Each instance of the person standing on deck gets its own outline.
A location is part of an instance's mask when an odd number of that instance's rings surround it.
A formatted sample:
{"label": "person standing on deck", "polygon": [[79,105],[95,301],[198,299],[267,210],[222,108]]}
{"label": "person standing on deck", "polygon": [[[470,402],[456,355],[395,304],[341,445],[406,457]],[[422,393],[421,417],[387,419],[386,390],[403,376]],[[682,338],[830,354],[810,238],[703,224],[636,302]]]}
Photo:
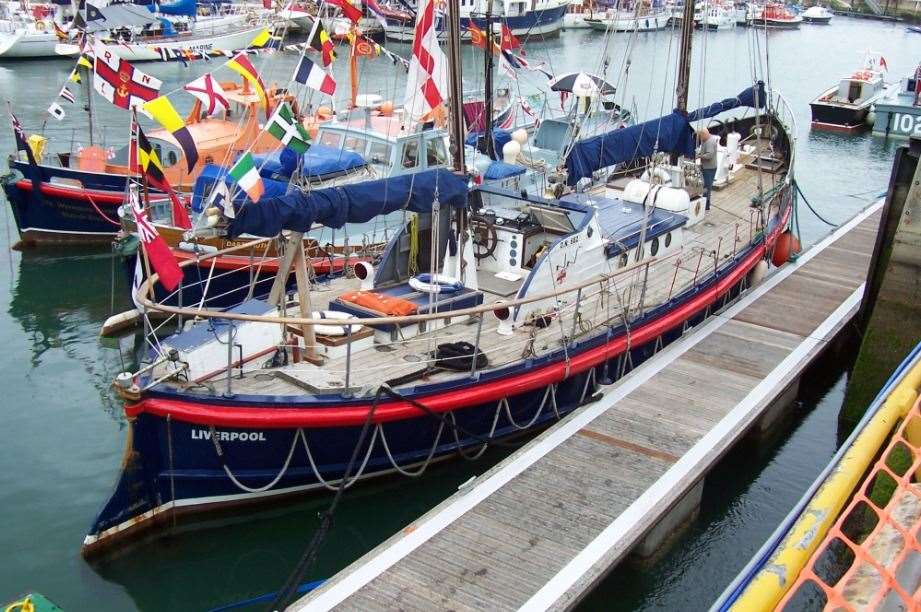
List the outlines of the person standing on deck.
{"label": "person standing on deck", "polygon": [[697,136],[700,143],[697,150],[697,154],[700,161],[704,184],[704,194],[706,197],[706,210],[710,210],[711,197],[711,193],[717,169],[717,148],[719,141],[718,137],[711,135],[707,128],[702,128],[697,131]]}

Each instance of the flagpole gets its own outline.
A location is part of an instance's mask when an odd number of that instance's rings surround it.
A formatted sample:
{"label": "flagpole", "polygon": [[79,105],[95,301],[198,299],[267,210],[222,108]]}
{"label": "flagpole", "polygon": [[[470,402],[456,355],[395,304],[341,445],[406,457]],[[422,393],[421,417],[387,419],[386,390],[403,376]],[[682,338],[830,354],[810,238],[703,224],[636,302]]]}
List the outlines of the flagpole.
{"label": "flagpole", "polygon": [[[91,75],[88,69],[86,86],[87,104],[86,108],[88,115],[89,139],[91,147],[94,145],[94,124],[93,117],[94,113],[93,104],[93,82],[95,79],[95,53],[94,55],[93,70]],[[89,43],[88,35],[84,31],[83,42],[83,47],[80,51],[82,56],[85,48]]]}

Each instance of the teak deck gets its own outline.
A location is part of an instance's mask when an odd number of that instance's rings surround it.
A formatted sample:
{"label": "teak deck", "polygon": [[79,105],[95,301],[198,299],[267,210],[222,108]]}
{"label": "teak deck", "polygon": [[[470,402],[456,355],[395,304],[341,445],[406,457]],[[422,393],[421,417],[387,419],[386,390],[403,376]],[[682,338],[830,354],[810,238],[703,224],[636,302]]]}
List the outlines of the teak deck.
{"label": "teak deck", "polygon": [[743,296],[606,390],[604,398],[581,408],[331,579],[326,585],[297,602],[291,609],[419,610],[551,609],[571,607],[691,490],[703,479],[712,464],[748,430],[857,310],[877,232],[881,203],[877,203]]}

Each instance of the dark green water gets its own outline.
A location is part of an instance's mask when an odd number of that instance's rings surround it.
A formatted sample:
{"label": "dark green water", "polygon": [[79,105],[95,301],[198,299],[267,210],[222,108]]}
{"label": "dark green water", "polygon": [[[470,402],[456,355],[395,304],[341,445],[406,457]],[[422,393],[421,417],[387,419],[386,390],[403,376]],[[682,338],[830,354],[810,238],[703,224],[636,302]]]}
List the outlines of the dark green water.
{"label": "dark green water", "polygon": [[[30,588],[41,591],[69,610],[198,610],[273,590],[281,584],[309,540],[326,499],[312,498],[187,526],[124,551],[120,556],[90,565],[78,556],[83,534],[114,483],[124,445],[125,423],[120,406],[107,389],[135,341],[100,342],[97,329],[107,316],[128,306],[119,285],[112,300],[113,262],[107,253],[39,252],[19,253],[7,249],[16,237],[12,218],[5,206],[0,238],[0,404],[3,416],[3,442],[0,446],[0,601]],[[829,364],[804,386],[804,401],[796,416],[775,444],[736,451],[708,484],[702,516],[672,553],[651,569],[620,571],[588,603],[594,607],[699,608],[709,603],[751,555],[831,455],[837,442],[835,415],[840,404],[847,359]],[[866,48],[884,53],[894,79],[909,73],[921,57],[921,36],[906,34],[901,26],[836,18],[835,25],[772,33],[769,42],[773,84],[783,90],[795,108],[798,121],[797,175],[809,199],[827,217],[840,222],[862,207],[887,184],[894,144],[867,135],[852,137],[808,132],[808,100],[855,68]],[[474,464],[456,463],[431,469],[421,480],[392,480],[358,488],[346,496],[334,528],[309,579],[328,577],[452,492],[472,475],[483,472],[503,454],[497,452]],[[692,104],[733,95],[750,84],[748,32],[741,30],[711,34],[696,40]],[[670,110],[673,84],[664,80],[674,62],[676,45],[670,33],[640,36],[633,46],[630,77],[618,83],[626,104],[645,117]],[[55,61],[0,64],[0,97],[9,100],[28,130],[39,129],[45,109],[70,71],[71,62]],[[574,31],[558,39],[529,45],[529,59],[548,62],[557,73],[571,69],[598,70],[603,52],[600,36]],[[364,89],[399,91],[403,80],[383,58],[362,67]],[[187,69],[178,64],[146,64],[141,68],[164,80],[167,91],[214,67],[200,62]],[[97,102],[111,144],[121,144],[127,135],[127,114]],[[50,150],[70,148],[71,128],[82,126],[80,112],[67,106],[68,117],[54,129]],[[265,81],[287,82],[294,59],[278,55],[262,63]],[[802,219],[806,243],[819,237],[828,229],[807,212]],[[622,65],[627,40],[619,37],[611,44],[611,66]],[[469,48],[463,52],[469,75],[480,62]],[[11,151],[10,131],[0,128],[0,151]],[[343,91],[345,61],[336,65]],[[391,50],[406,55],[407,47],[393,44]],[[475,89],[478,81],[470,78],[466,89]],[[191,104],[176,98],[181,111]],[[534,90],[522,81],[522,94]],[[702,55],[707,67],[701,76]]]}

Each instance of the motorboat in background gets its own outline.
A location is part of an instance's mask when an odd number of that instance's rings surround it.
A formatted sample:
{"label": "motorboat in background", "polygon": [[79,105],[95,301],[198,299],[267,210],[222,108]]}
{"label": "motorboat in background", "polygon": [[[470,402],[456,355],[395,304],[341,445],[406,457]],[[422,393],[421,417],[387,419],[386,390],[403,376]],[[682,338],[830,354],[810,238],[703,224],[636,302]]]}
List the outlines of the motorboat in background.
{"label": "motorboat in background", "polygon": [[810,7],[801,13],[803,20],[808,23],[819,24],[829,24],[834,14],[827,8],[819,5],[814,6]]}
{"label": "motorboat in background", "polygon": [[[507,25],[513,34],[525,41],[531,36],[543,36],[558,33],[563,27],[563,20],[569,6],[569,0],[533,0],[533,2],[523,2],[519,0],[496,0],[493,4],[493,19]],[[413,30],[416,18],[414,10],[409,10],[409,3],[401,2],[397,5],[391,4],[382,6],[382,15],[388,24],[384,28],[386,39],[407,42],[413,40]],[[488,0],[464,0],[460,7],[461,38],[469,39],[469,27],[472,23],[481,30],[486,27],[485,13]],[[434,21],[441,39],[445,38],[445,21],[440,13]]]}
{"label": "motorboat in background", "polygon": [[803,21],[803,17],[794,13],[783,4],[778,2],[768,2],[762,6],[753,3],[749,4],[749,25],[768,28],[793,29],[798,28]]}
{"label": "motorboat in background", "polygon": [[698,23],[700,27],[713,31],[729,29],[736,27],[737,21],[735,10],[733,6],[729,5],[705,3]]}
{"label": "motorboat in background", "polygon": [[671,18],[669,12],[663,9],[638,5],[632,9],[614,8],[593,15],[583,19],[591,28],[609,32],[631,32],[636,31],[640,32],[660,30],[667,26]]}
{"label": "motorboat in background", "polygon": [[866,126],[867,118],[872,106],[883,93],[885,88],[883,70],[886,66],[885,60],[880,54],[867,52],[863,67],[850,75],[841,79],[838,85],[827,90],[810,103],[812,114],[812,128],[847,131],[861,130]]}

